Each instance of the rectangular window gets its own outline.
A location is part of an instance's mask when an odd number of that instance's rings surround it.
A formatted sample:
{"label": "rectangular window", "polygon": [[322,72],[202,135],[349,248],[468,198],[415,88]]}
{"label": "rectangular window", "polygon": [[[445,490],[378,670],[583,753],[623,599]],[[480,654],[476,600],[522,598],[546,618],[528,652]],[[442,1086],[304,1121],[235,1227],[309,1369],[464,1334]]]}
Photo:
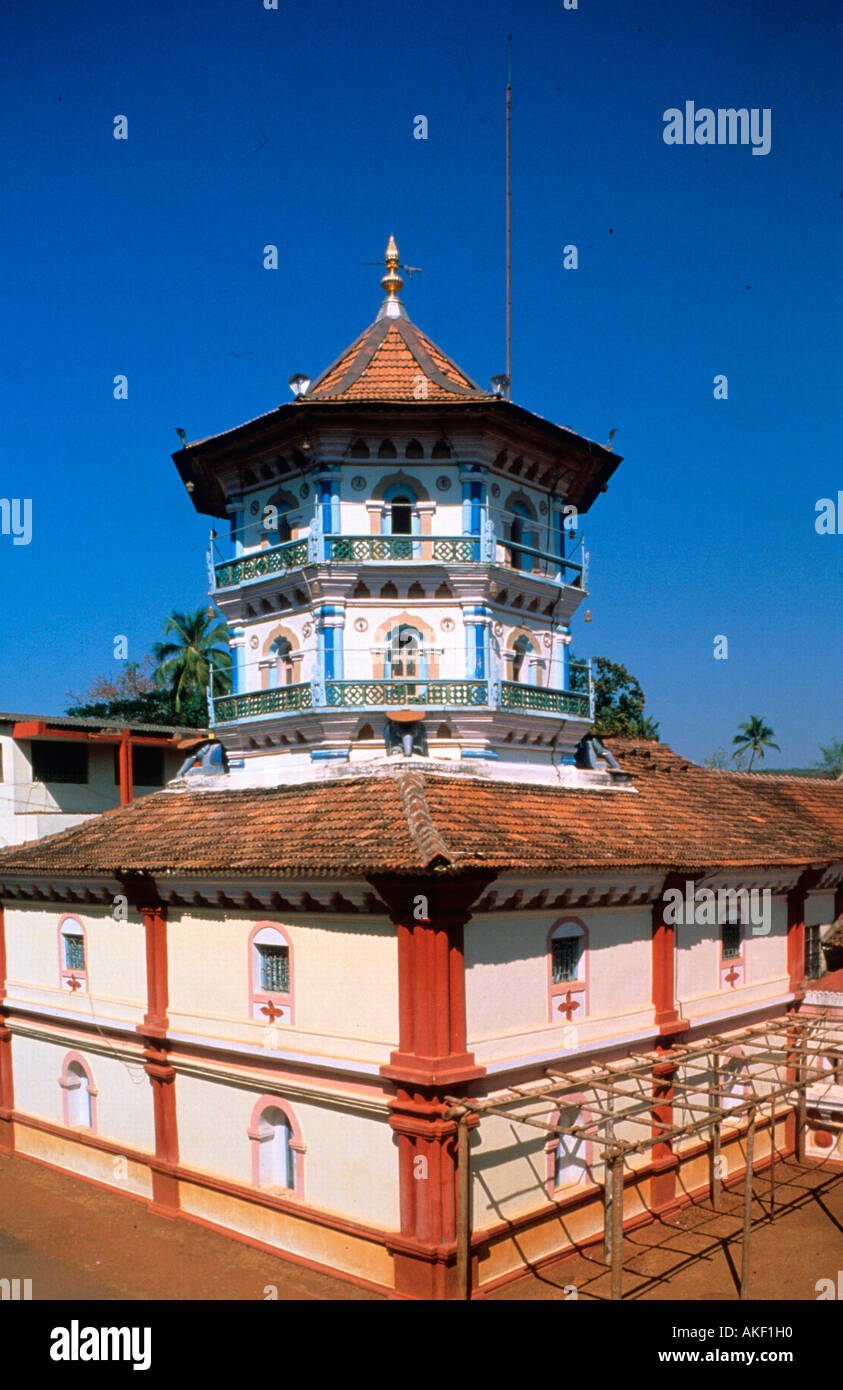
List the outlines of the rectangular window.
{"label": "rectangular window", "polygon": [[85,970],[84,949],[84,940],[82,936],[64,934],[65,956],[65,967],[70,970],[81,971]]}
{"label": "rectangular window", "polygon": [[[160,787],[164,785],[164,750],[160,748],[132,745],[131,750],[133,786],[147,786]],[[114,785],[119,785],[120,778],[119,765],[119,747],[114,747]]]}
{"label": "rectangular window", "polygon": [[555,938],[552,942],[552,983],[556,984],[576,980],[579,955],[580,938]]}
{"label": "rectangular window", "polygon": [[290,989],[289,950],[287,946],[259,945],[258,949],[261,960],[261,988],[264,992],[287,994]]}
{"label": "rectangular window", "polygon": [[730,922],[722,925],[722,960],[736,959],[740,956],[741,942],[741,924],[737,922]]}
{"label": "rectangular window", "polygon": [[810,979],[818,979],[824,974],[823,961],[823,955],[821,947],[821,927],[818,925],[806,926],[805,931],[805,978]]}
{"label": "rectangular window", "polygon": [[31,746],[33,780],[46,783],[71,783],[82,784],[88,782],[88,747],[86,742],[64,741],[49,742],[34,739]]}

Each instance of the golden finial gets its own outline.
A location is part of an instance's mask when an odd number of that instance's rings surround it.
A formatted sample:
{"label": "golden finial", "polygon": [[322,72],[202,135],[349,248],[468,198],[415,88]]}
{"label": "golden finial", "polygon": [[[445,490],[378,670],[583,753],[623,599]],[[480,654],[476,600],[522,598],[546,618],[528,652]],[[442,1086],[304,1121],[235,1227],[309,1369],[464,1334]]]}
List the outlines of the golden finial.
{"label": "golden finial", "polygon": [[396,300],[405,282],[398,272],[399,264],[399,252],[394,238],[391,234],[386,250],[385,259],[387,270],[386,274],[382,277],[381,284],[389,299]]}

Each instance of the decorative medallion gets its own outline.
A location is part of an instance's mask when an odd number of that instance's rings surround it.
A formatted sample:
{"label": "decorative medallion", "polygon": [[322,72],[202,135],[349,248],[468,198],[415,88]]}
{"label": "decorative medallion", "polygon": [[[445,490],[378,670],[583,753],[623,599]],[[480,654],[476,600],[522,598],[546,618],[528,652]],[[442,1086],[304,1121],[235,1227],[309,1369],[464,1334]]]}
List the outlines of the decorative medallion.
{"label": "decorative medallion", "polygon": [[312,626],[310,623],[306,623],[303,627],[302,634],[305,639],[309,638],[312,634]]}
{"label": "decorative medallion", "polygon": [[439,476],[436,481],[436,486],[439,491],[446,492],[451,488],[451,479],[445,475]]}
{"label": "decorative medallion", "polygon": [[548,509],[547,504],[545,500],[541,500],[539,504],[539,510],[541,515],[546,515]]}
{"label": "decorative medallion", "polygon": [[357,631],[362,633],[368,630],[368,621],[363,617],[357,617],[354,622],[354,626]]}
{"label": "decorative medallion", "polygon": [[504,628],[502,622],[495,622],[493,626],[493,631],[495,636],[499,638],[503,635]]}
{"label": "decorative medallion", "polygon": [[440,626],[442,631],[446,632],[450,632],[455,628],[454,620],[448,617],[442,619]]}
{"label": "decorative medallion", "polygon": [[491,493],[493,497],[498,498],[500,495],[501,490],[499,485],[497,482],[493,482],[491,486]]}
{"label": "decorative medallion", "polygon": [[299,494],[300,498],[304,499],[308,497],[310,489],[308,484],[304,483],[301,488]]}
{"label": "decorative medallion", "polygon": [[250,646],[253,650],[258,648],[259,644],[259,639],[257,635],[253,635],[250,639]]}
{"label": "decorative medallion", "polygon": [[364,476],[360,475],[355,475],[351,481],[351,488],[357,491],[363,491],[366,487],[366,480]]}
{"label": "decorative medallion", "polygon": [[250,504],[250,511],[251,515],[255,515],[259,512],[260,508],[260,503],[258,499],[254,499]]}
{"label": "decorative medallion", "polygon": [[552,637],[548,634],[544,634],[543,639],[543,643],[546,648],[550,648],[552,643]]}

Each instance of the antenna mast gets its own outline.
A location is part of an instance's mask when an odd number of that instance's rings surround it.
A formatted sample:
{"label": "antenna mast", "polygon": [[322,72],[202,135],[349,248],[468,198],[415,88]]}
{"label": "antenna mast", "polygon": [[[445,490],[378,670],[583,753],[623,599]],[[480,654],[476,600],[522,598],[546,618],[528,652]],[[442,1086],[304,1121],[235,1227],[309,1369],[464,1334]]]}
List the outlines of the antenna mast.
{"label": "antenna mast", "polygon": [[511,35],[508,35],[508,77],[506,91],[506,374],[507,378],[506,391],[507,400],[511,400],[511,205],[510,182],[510,134],[511,110]]}

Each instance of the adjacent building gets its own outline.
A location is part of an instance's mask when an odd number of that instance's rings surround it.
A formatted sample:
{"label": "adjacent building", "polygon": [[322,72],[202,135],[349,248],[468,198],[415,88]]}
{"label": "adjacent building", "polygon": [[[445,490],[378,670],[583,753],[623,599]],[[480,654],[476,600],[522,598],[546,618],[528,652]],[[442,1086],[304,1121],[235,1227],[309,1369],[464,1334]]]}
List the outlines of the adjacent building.
{"label": "adjacent building", "polygon": [[194,729],[132,724],[83,718],[0,712],[0,848],[50,835],[164,786],[179,770],[188,752],[207,736]]}

